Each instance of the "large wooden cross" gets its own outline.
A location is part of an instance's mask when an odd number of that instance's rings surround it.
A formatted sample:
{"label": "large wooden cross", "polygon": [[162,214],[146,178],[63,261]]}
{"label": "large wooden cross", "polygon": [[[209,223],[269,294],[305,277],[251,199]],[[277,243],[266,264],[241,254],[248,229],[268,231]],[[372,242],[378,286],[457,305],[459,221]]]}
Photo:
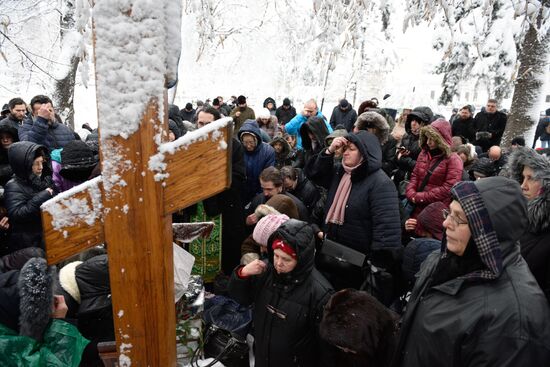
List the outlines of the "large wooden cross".
{"label": "large wooden cross", "polygon": [[232,124],[230,119],[220,120],[188,134],[172,143],[166,143],[167,121],[166,85],[173,74],[166,67],[173,58],[168,51],[171,31],[166,28],[169,21],[179,24],[177,11],[169,11],[178,1],[168,0],[130,3],[116,0],[97,0],[93,10],[96,78],[102,176],[74,188],[55,197],[42,206],[42,215],[48,263],[54,264],[101,242],[107,245],[115,330],[120,366],[176,366],[176,348],[171,213],[224,190],[230,185],[230,176]]}

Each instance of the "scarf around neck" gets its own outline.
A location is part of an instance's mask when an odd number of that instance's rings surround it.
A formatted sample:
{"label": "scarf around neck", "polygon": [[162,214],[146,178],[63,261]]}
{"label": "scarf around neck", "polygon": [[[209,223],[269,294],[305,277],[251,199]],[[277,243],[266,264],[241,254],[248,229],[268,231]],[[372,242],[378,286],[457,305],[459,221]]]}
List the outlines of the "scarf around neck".
{"label": "scarf around neck", "polygon": [[328,213],[326,217],[326,223],[333,223],[339,225],[343,225],[344,221],[346,205],[351,191],[352,184],[351,177],[351,173],[363,163],[363,159],[357,165],[353,167],[348,167],[342,160],[342,165],[344,169],[344,173],[340,181],[333,201],[329,209]]}

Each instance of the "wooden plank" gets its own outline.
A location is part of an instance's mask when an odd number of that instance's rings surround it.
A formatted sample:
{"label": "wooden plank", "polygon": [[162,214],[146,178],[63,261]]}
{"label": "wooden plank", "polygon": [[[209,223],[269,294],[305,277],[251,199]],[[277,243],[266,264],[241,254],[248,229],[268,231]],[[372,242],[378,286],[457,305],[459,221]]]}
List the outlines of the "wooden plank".
{"label": "wooden plank", "polygon": [[[166,172],[169,176],[164,179],[164,213],[169,214],[175,211],[189,206],[199,201],[223,191],[231,185],[231,161],[233,128],[231,122],[224,127],[209,133],[206,139],[195,142],[184,149],[180,149],[171,154],[167,153],[165,160],[167,167]],[[225,147],[220,149],[220,144]]]}
{"label": "wooden plank", "polygon": [[46,246],[46,258],[49,264],[54,264],[75,255],[84,250],[104,242],[104,235],[102,218],[103,214],[101,200],[103,188],[101,177],[84,183],[49,200],[42,205],[42,218],[44,238]]}
{"label": "wooden plank", "polygon": [[[166,129],[158,119],[158,110],[157,101],[151,100],[143,117],[139,131],[125,139],[119,136],[104,140],[102,144],[102,156],[104,180],[115,186],[104,194],[104,228],[109,258],[109,267],[116,341],[120,355],[119,365],[158,366],[176,366],[176,346],[171,217],[163,214],[162,183],[154,180],[154,173],[149,170],[147,164],[149,157],[157,153],[157,146],[154,142],[154,136],[160,128]],[[116,152],[109,151],[109,147],[116,147]],[[111,169],[105,170],[105,161]],[[108,174],[113,181],[109,181]]]}

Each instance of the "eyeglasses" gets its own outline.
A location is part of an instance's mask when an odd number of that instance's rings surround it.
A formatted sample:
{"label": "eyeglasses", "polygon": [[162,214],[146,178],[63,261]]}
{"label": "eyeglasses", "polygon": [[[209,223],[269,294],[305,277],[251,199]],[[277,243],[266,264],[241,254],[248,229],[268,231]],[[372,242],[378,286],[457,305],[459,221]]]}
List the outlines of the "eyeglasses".
{"label": "eyeglasses", "polygon": [[444,220],[445,220],[449,217],[455,225],[459,226],[460,225],[468,224],[468,222],[466,221],[461,220],[459,217],[451,215],[449,210],[445,209],[443,209],[442,212]]}

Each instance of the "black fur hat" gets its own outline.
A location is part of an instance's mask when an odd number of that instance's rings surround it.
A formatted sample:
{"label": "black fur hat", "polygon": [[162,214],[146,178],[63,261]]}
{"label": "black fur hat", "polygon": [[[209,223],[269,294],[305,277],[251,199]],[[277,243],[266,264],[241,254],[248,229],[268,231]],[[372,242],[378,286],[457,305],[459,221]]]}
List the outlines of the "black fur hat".
{"label": "black fur hat", "polygon": [[27,336],[42,342],[43,334],[49,322],[53,304],[53,284],[56,278],[55,268],[48,266],[45,259],[36,257],[28,260],[21,270],[19,276],[18,285],[20,300],[20,314],[19,318],[20,330],[20,335]]}
{"label": "black fur hat", "polygon": [[351,289],[344,289],[334,294],[325,307],[323,318],[320,325],[320,335],[325,341],[343,351],[349,350],[354,352],[346,353],[348,362],[353,360],[354,365],[377,366],[389,366],[397,342],[397,316],[384,306],[368,293]]}

